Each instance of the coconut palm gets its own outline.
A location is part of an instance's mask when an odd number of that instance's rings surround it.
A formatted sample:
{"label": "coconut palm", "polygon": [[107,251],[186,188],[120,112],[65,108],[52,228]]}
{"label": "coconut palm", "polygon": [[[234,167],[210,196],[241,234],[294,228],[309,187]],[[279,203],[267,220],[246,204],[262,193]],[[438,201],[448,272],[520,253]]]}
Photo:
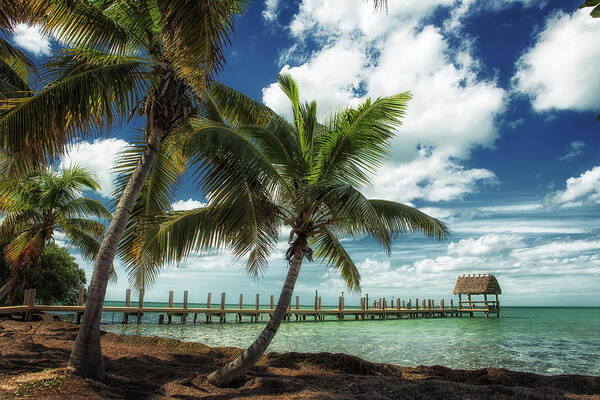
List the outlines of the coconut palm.
{"label": "coconut palm", "polygon": [[3,242],[8,242],[4,249],[4,256],[11,270],[11,276],[0,290],[0,300],[7,296],[8,303],[12,303],[22,289],[24,276],[27,270],[36,266],[40,256],[47,244],[54,241],[58,232],[62,235],[88,259],[95,259],[106,226],[96,219],[110,219],[111,214],[99,201],[81,196],[83,190],[99,190],[99,185],[90,172],[75,165],[56,172],[46,170],[31,174],[25,179],[19,181],[7,180],[0,182],[0,212],[4,215],[0,225],[0,236]]}
{"label": "coconut palm", "polygon": [[[185,147],[198,179],[199,186],[209,201],[206,207],[173,213],[161,224],[157,234],[146,247],[165,262],[179,261],[191,252],[217,247],[228,247],[237,258],[247,257],[247,270],[257,276],[268,266],[267,260],[277,244],[280,226],[289,230],[289,246],[286,255],[289,265],[288,273],[273,315],[259,337],[240,356],[209,376],[209,380],[216,385],[226,385],[244,375],[268,347],[286,313],[303,260],[316,259],[337,271],[351,290],[360,290],[360,275],[352,259],[341,244],[340,236],[367,235],[374,237],[389,254],[392,239],[399,233],[413,231],[441,239],[449,233],[445,224],[411,207],[390,201],[368,199],[359,191],[370,183],[369,176],[381,166],[410,96],[406,93],[366,101],[358,107],[343,110],[324,123],[317,122],[317,106],[315,102],[301,103],[296,83],[289,75],[279,75],[279,85],[291,102],[293,119],[290,123],[246,97],[222,86],[207,92],[204,118],[193,119],[187,129]],[[252,124],[266,115],[271,116],[266,123]],[[263,113],[257,118],[256,111]]]}
{"label": "coconut palm", "polygon": [[81,326],[69,363],[70,369],[80,375],[93,378],[104,378],[104,364],[100,348],[99,324],[110,271],[120,241],[130,216],[164,139],[189,117],[197,114],[197,103],[213,73],[220,70],[224,62],[222,49],[228,42],[233,26],[233,17],[242,11],[246,0],[209,0],[205,1],[169,0],[146,1],[142,0],[68,0],[21,0],[31,12],[42,17],[39,21],[45,29],[67,44],[67,48],[48,64],[44,76],[47,83],[34,97],[13,101],[5,106],[6,112],[0,118],[0,147],[12,156],[40,164],[55,160],[72,140],[96,134],[106,127],[141,114],[145,121],[143,153],[136,162],[136,168],[120,195],[113,218],[97,257]]}

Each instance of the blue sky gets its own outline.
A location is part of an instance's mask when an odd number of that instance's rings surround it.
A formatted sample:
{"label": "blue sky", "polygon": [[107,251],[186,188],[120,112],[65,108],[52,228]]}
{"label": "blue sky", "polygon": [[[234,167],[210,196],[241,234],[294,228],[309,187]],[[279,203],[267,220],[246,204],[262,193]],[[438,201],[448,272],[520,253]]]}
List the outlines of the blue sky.
{"label": "blue sky", "polygon": [[[398,239],[389,258],[368,237],[344,242],[362,273],[364,291],[372,298],[383,296],[449,298],[458,273],[495,273],[502,287],[505,305],[600,305],[600,123],[594,121],[600,110],[600,45],[600,21],[590,18],[589,10],[577,10],[580,1],[487,0],[389,0],[388,13],[374,13],[368,3],[357,0],[254,0],[245,15],[236,20],[236,34],[226,52],[227,64],[218,79],[246,93],[284,115],[291,113],[283,95],[274,84],[277,72],[289,72],[297,79],[303,99],[317,99],[321,117],[343,106],[361,102],[366,96],[377,97],[410,90],[414,96],[387,162],[366,191],[366,195],[408,203],[448,222],[453,233],[447,241],[437,242],[410,235]],[[256,293],[278,295],[285,273],[283,239],[266,275],[255,282],[243,272],[243,263],[234,263],[226,252],[196,255],[175,268],[167,268],[146,298],[166,301],[169,290],[189,290],[192,301],[205,301],[206,292],[226,291],[233,302],[242,291],[249,300]],[[75,161],[96,172],[103,185],[101,197],[108,200],[112,180],[108,167],[131,138],[133,125],[91,142],[83,142],[73,147],[63,163]],[[316,288],[328,303],[334,304],[344,284],[337,276],[318,264],[304,263],[295,292],[308,303]],[[19,27],[12,38],[16,44],[43,59],[58,47],[54,40],[41,37],[35,28]],[[203,202],[203,195],[185,179],[178,189],[176,208],[188,208]],[[119,281],[109,287],[107,299],[122,299],[128,281],[118,262]],[[90,276],[90,262],[79,260]],[[356,294],[346,302],[358,303]]]}

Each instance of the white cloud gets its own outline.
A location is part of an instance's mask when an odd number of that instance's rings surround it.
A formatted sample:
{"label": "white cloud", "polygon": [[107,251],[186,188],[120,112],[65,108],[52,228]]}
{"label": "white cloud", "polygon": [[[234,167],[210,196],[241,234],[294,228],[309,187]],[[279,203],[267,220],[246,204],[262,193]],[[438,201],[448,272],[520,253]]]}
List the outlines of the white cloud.
{"label": "white cloud", "polygon": [[262,15],[265,20],[270,22],[276,20],[278,14],[279,0],[265,0],[264,5],[264,9],[262,13]]}
{"label": "white cloud", "polygon": [[42,33],[40,27],[36,25],[32,26],[24,24],[17,24],[14,29],[13,37],[12,38],[16,45],[32,53],[36,56],[40,56],[44,55],[47,56],[51,54],[51,46],[49,38]]}
{"label": "white cloud", "polygon": [[561,156],[557,157],[558,160],[563,161],[571,159],[576,157],[582,154],[583,150],[586,146],[585,142],[578,140],[571,142],[568,150],[567,153]]}
{"label": "white cloud", "polygon": [[600,250],[600,241],[596,240],[578,240],[566,242],[557,241],[531,248],[521,249],[514,250],[511,255],[522,260],[536,260],[550,258],[566,258],[581,255],[582,253],[594,250]]}
{"label": "white cloud", "polygon": [[478,183],[494,183],[495,175],[487,169],[466,169],[453,160],[439,152],[431,153],[422,148],[418,158],[413,161],[401,164],[388,165],[373,177],[373,185],[366,190],[369,197],[387,199],[403,202],[407,202],[417,199],[424,199],[435,202],[457,199],[466,194],[476,191]]}
{"label": "white cloud", "polygon": [[543,208],[543,205],[539,203],[532,203],[528,204],[515,204],[498,206],[494,206],[484,207],[480,208],[481,211],[492,213],[503,213],[524,212],[538,210]]}
{"label": "white cloud", "polygon": [[106,197],[111,197],[114,189],[114,181],[113,164],[119,153],[129,145],[126,141],[120,139],[110,138],[108,139],[96,140],[92,143],[88,142],[80,142],[73,145],[69,148],[61,160],[60,167],[66,167],[74,163],[93,172],[101,186],[100,193]]}
{"label": "white cloud", "polygon": [[206,203],[201,202],[190,198],[191,199],[185,200],[180,200],[172,204],[172,206],[173,210],[178,211],[189,210],[201,207],[206,206]]}
{"label": "white cloud", "polygon": [[600,78],[597,67],[600,56],[600,46],[594,45],[600,35],[600,24],[589,16],[589,12],[583,8],[570,14],[558,13],[548,18],[545,26],[538,36],[536,43],[521,56],[516,65],[517,69],[514,78],[515,89],[527,95],[531,98],[533,108],[539,112],[555,109],[584,111],[591,110],[596,111],[600,106]]}
{"label": "white cloud", "polygon": [[457,242],[450,243],[448,246],[448,255],[467,256],[474,256],[494,253],[498,253],[505,250],[521,247],[524,245],[522,236],[516,235],[488,234],[475,239],[473,238],[464,239]]}
{"label": "white cloud", "polygon": [[583,205],[585,203],[600,204],[600,166],[595,167],[586,171],[578,177],[571,177],[566,180],[566,190],[558,191],[551,197],[551,201],[566,207]]}
{"label": "white cloud", "polygon": [[420,211],[426,214],[435,218],[441,219],[445,219],[454,216],[454,212],[452,210],[439,208],[435,207],[423,207],[418,209],[420,210]]}
{"label": "white cloud", "polygon": [[[478,79],[479,66],[467,45],[459,49],[451,47],[442,30],[431,25],[421,26],[422,20],[439,6],[455,6],[456,0],[437,2],[407,1],[389,2],[389,13],[373,12],[372,5],[358,0],[303,0],[289,30],[301,42],[314,41],[320,49],[312,53],[299,55],[303,46],[290,48],[294,59],[304,58],[298,65],[283,65],[281,72],[291,74],[297,81],[303,98],[307,100],[317,99],[319,107],[319,117],[324,117],[344,106],[360,104],[367,96],[375,98],[410,90],[414,98],[409,102],[404,124],[392,144],[392,160],[377,178],[372,192],[379,197],[405,201],[423,198],[431,201],[450,200],[475,191],[478,182],[488,182],[494,179],[494,173],[484,169],[469,169],[462,164],[476,147],[493,148],[498,132],[494,122],[497,116],[504,111],[505,91],[492,80]],[[292,115],[288,100],[275,83],[263,88],[263,102],[288,118]],[[427,152],[418,149],[427,148]]]}

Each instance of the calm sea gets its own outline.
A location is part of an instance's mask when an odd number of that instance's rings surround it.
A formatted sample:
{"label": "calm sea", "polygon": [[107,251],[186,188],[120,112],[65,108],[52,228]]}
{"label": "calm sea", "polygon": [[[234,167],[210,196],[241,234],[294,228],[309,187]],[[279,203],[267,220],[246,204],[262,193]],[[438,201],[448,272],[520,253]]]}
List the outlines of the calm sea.
{"label": "calm sea", "polygon": [[[359,356],[370,361],[392,363],[406,366],[429,365],[442,365],[454,368],[500,367],[543,374],[573,373],[600,376],[600,308],[507,307],[503,307],[501,318],[453,318],[437,319],[354,321],[296,322],[284,323],[267,351],[328,352],[342,352]],[[226,324],[190,323],[192,318],[188,318],[188,324],[182,326],[176,316],[172,325],[158,325],[158,314],[145,314],[142,325],[136,325],[134,316],[128,325],[121,324],[122,314],[104,313],[102,328],[112,332],[131,335],[158,336],[202,343],[212,346],[248,346],[262,329],[264,324],[237,324],[233,321]],[[146,306],[166,306],[166,304],[146,302]],[[107,305],[122,306],[122,302],[107,302]],[[202,307],[202,304],[190,304],[190,307]]]}

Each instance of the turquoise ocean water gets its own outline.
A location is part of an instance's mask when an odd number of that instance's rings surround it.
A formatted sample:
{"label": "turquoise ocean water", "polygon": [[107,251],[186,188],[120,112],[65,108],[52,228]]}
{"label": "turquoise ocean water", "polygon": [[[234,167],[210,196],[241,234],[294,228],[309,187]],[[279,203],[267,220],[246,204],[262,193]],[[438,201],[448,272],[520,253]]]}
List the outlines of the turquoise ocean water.
{"label": "turquoise ocean water", "polygon": [[[316,322],[311,321],[283,323],[268,351],[327,352],[341,352],[356,355],[368,360],[409,366],[426,365],[442,365],[453,368],[467,368],[500,367],[543,374],[571,374],[600,375],[600,308],[510,307],[503,307],[501,318],[463,318],[357,321],[353,320]],[[132,335],[157,336],[204,343],[211,346],[248,346],[262,329],[264,324],[237,324],[233,321],[223,324],[214,323],[209,325],[200,322],[202,315],[197,316],[199,323],[193,325],[189,316],[187,325],[181,325],[177,316],[172,325],[158,325],[158,314],[145,314],[142,325],[136,325],[132,316],[128,325],[121,324],[122,314],[104,313],[102,329],[116,333]],[[146,302],[144,306],[165,306],[167,304]],[[122,302],[107,302],[107,305],[119,306]],[[190,307],[202,307],[202,304],[190,304]]]}

